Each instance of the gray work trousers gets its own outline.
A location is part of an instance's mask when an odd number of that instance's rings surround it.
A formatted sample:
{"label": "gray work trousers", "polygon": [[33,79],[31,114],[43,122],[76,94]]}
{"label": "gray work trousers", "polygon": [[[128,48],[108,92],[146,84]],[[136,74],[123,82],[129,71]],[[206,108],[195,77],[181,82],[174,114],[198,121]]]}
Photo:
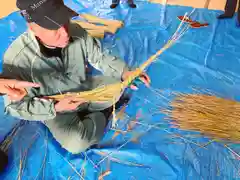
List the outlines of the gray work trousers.
{"label": "gray work trousers", "polygon": [[[91,146],[98,143],[102,138],[104,134],[104,130],[106,126],[107,120],[104,114],[100,111],[110,107],[113,105],[111,101],[110,103],[99,104],[93,103],[89,103],[82,105],[82,112],[87,110],[90,113],[82,114],[81,111],[68,113],[58,114],[54,119],[46,121],[45,124],[49,129],[53,136],[59,143],[64,149],[73,154],[77,154],[83,152]],[[95,78],[90,83],[93,88],[98,86],[120,82],[120,80],[109,77],[100,76]]]}

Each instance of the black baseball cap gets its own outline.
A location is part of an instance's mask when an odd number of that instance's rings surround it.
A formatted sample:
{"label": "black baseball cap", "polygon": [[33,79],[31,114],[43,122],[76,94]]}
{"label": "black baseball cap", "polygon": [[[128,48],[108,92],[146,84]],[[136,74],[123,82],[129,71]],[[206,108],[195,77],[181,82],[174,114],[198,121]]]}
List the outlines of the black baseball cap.
{"label": "black baseball cap", "polygon": [[17,0],[17,7],[20,9],[21,13],[25,19],[29,22],[33,22],[44,28],[52,30],[60,29],[59,28],[69,22],[70,19],[76,16],[78,16],[78,13],[69,8],[64,4],[63,0]]}

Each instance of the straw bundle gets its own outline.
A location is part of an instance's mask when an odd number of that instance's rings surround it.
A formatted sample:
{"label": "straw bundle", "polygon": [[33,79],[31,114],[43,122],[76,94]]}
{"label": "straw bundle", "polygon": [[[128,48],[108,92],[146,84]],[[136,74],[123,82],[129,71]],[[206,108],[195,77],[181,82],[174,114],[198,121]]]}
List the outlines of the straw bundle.
{"label": "straw bundle", "polygon": [[176,98],[170,103],[170,108],[162,111],[172,120],[173,120],[175,125],[179,126],[180,129],[197,131],[203,134],[213,138],[216,140],[230,141],[231,142],[238,143],[240,140],[240,103],[235,101],[217,97],[212,95],[196,94],[177,94]]}
{"label": "straw bundle", "polygon": [[78,20],[72,20],[72,22],[74,22],[78,24],[87,31],[90,36],[98,38],[104,38],[104,35],[106,32],[114,34],[118,31],[117,30],[123,26],[123,22],[122,22],[118,20],[112,20],[104,19],[94,16],[87,14],[82,14],[78,16],[82,18],[86,21]]}
{"label": "straw bundle", "polygon": [[115,26],[113,26],[101,25],[101,26],[86,22],[80,21],[76,21],[75,19],[76,24],[77,23],[82,27],[86,29],[98,30],[111,33],[114,34],[115,34],[119,27]]}

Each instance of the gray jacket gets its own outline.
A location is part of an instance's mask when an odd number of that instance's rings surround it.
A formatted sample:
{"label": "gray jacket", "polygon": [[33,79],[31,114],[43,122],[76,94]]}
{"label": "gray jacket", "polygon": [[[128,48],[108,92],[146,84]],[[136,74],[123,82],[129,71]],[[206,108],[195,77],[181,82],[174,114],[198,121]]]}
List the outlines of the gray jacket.
{"label": "gray jacket", "polygon": [[5,113],[26,120],[46,120],[53,119],[56,115],[56,113],[53,100],[46,100],[38,97],[70,92],[76,92],[90,90],[89,84],[87,79],[85,65],[87,60],[94,68],[101,71],[105,76],[109,76],[120,79],[125,68],[127,68],[125,62],[113,56],[102,53],[101,45],[98,40],[89,36],[85,30],[76,24],[70,24],[70,34],[74,40],[69,45],[61,50],[62,58],[56,57],[47,57],[42,53],[41,53],[39,44],[32,32],[28,31],[24,33],[13,42],[5,53],[3,63],[3,75],[7,77],[22,80],[39,83],[41,84],[41,88],[33,88],[27,89],[28,95],[20,102],[10,102],[7,96],[4,97],[5,105]]}

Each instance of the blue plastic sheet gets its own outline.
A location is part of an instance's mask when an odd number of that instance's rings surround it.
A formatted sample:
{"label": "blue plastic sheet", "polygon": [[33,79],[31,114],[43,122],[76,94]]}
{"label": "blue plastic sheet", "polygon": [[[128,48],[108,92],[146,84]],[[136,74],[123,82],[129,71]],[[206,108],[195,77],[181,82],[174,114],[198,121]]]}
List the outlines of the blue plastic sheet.
{"label": "blue plastic sheet", "polygon": [[[132,126],[132,131],[118,136],[111,142],[115,130],[108,129],[106,134],[101,143],[102,147],[90,150],[85,153],[73,156],[60,148],[43,124],[27,122],[24,126],[20,127],[18,132],[13,138],[9,149],[10,165],[0,179],[12,180],[20,177],[27,180],[32,179],[45,179],[49,180],[70,179],[98,179],[102,173],[110,172],[104,179],[116,179],[123,180],[128,179],[155,180],[184,180],[188,179],[195,180],[211,179],[216,180],[229,180],[240,179],[239,162],[239,146],[235,145],[224,146],[205,137],[200,137],[191,132],[183,132],[168,125],[160,112],[160,108],[166,106],[172,91],[183,92],[191,92],[193,86],[202,89],[207,89],[223,97],[238,99],[240,92],[240,53],[239,49],[240,41],[240,30],[235,25],[235,19],[218,21],[215,17],[222,12],[203,9],[196,9],[193,15],[196,20],[209,23],[209,27],[198,29],[189,29],[181,39],[172,47],[161,55],[146,71],[152,79],[151,89],[141,86],[138,92],[133,92],[133,96],[116,128],[126,132],[128,124]],[[130,9],[123,3],[115,10],[109,9],[110,1],[101,1],[73,0],[65,3],[79,12],[85,12],[97,15],[104,18],[124,20],[125,26],[115,35],[107,35],[103,41],[104,51],[118,56],[125,60],[132,67],[136,67],[147,59],[163,46],[175,31],[179,23],[176,16],[183,15],[187,12],[191,12],[192,8],[176,6],[169,6],[165,9],[160,5],[137,1],[137,9]],[[24,21],[18,13],[13,13],[4,19],[0,20],[1,56],[12,41],[22,33],[26,28]],[[2,111],[0,125],[0,135],[1,141],[19,120],[10,117],[4,116]],[[141,136],[135,141],[130,140],[136,135]],[[137,123],[133,127],[133,123],[134,119]]]}

